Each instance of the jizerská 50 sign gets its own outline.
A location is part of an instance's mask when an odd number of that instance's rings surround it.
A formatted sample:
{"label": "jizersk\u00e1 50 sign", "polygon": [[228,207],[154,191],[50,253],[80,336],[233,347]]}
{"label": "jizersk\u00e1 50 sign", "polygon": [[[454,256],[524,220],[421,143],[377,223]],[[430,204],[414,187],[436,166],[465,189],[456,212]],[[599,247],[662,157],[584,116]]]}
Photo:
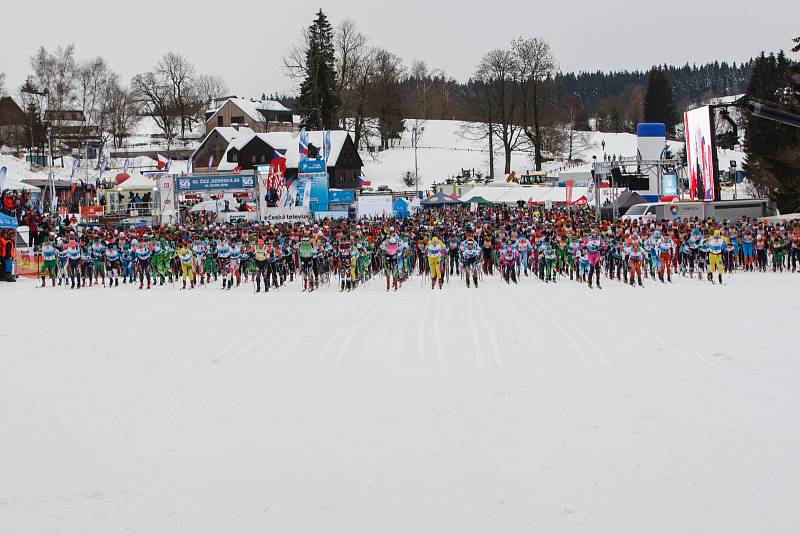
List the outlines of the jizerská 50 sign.
{"label": "jizersk\u00e1 50 sign", "polygon": [[199,191],[226,190],[237,189],[253,189],[255,186],[255,175],[250,175],[232,174],[228,175],[185,176],[176,178],[176,189],[178,192]]}

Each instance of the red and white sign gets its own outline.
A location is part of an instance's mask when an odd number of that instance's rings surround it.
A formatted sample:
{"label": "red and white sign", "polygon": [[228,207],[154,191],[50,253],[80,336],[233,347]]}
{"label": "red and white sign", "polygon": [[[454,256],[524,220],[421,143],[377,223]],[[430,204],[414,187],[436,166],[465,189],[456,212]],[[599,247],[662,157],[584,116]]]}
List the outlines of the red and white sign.
{"label": "red and white sign", "polygon": [[103,206],[81,206],[81,219],[94,219],[98,218],[102,216],[104,212]]}

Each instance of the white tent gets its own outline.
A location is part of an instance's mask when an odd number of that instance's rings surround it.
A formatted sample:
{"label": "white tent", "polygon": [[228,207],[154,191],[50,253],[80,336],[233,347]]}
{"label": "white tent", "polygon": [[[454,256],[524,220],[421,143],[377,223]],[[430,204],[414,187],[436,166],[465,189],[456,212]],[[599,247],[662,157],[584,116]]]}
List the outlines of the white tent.
{"label": "white tent", "polygon": [[122,191],[152,191],[156,186],[156,182],[153,180],[137,172],[130,173],[130,177],[117,187],[117,190]]}
{"label": "white tent", "polygon": [[40,192],[42,189],[33,185],[26,184],[17,180],[10,178],[6,178],[3,185],[3,190],[13,190],[18,191],[27,190],[33,192]]}

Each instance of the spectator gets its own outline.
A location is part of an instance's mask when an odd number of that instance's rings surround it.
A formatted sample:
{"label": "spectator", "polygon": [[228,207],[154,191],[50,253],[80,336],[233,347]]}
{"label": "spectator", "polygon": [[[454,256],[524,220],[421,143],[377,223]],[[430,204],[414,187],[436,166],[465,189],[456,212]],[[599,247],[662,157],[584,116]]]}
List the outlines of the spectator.
{"label": "spectator", "polygon": [[16,229],[0,229],[0,281],[12,282],[16,281],[13,276],[13,268],[12,268],[15,250],[16,233]]}

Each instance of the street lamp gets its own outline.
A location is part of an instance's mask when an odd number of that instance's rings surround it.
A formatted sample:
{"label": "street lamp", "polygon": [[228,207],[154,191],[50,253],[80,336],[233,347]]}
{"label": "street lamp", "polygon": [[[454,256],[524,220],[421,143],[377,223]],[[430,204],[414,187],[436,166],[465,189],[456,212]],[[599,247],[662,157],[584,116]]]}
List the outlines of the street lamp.
{"label": "street lamp", "polygon": [[419,187],[418,164],[418,152],[417,154],[418,142],[420,137],[424,131],[424,126],[420,126],[415,123],[412,129],[412,145],[414,149],[415,169],[415,184],[417,197],[419,197]]}

